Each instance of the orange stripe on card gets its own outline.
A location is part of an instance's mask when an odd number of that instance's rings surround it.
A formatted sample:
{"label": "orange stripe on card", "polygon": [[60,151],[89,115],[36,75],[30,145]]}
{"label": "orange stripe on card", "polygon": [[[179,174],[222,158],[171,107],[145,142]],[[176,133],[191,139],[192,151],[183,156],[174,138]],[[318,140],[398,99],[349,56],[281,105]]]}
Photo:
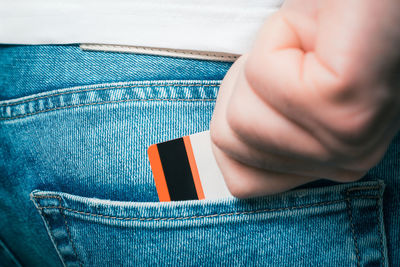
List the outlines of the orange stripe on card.
{"label": "orange stripe on card", "polygon": [[192,173],[193,179],[198,197],[198,199],[203,199],[205,198],[203,190],[200,179],[198,170],[193,151],[191,143],[190,138],[189,136],[184,136],[183,139],[185,146],[186,152],[188,157],[190,168]]}
{"label": "orange stripe on card", "polygon": [[149,146],[147,153],[148,152],[151,167],[153,172],[155,183],[159,198],[160,202],[164,202],[171,201],[166,181],[159,154],[158,149],[156,144]]}

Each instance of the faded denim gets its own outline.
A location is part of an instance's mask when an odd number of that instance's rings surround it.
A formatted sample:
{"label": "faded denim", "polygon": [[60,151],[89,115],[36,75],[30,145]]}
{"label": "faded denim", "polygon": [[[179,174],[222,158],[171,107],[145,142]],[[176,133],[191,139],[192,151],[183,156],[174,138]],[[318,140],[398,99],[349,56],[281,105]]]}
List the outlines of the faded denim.
{"label": "faded denim", "polygon": [[0,46],[0,176],[0,262],[18,262],[24,266],[208,266],[212,265],[235,266],[393,266],[399,266],[400,168],[400,136],[396,137],[382,162],[362,180],[354,183],[340,184],[322,181],[279,195],[242,200],[231,198],[212,200],[159,203],[146,153],[147,147],[151,144],[208,129],[220,82],[229,67],[229,63],[141,55],[100,52],[82,52],[77,45],[63,46]]}

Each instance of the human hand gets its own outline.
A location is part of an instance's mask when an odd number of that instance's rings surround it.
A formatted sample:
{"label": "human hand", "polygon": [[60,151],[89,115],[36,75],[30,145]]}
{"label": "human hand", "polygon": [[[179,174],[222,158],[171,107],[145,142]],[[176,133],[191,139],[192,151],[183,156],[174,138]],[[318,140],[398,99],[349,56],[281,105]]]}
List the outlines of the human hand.
{"label": "human hand", "polygon": [[400,2],[396,0],[375,1],[371,0],[344,1],[340,0],[290,0],[263,25],[251,51],[237,60],[225,77],[221,86],[210,128],[214,154],[223,174],[228,188],[235,197],[243,198],[278,193],[321,178],[342,182],[347,182],[359,179],[382,158],[391,140],[400,128],[400,16]]}

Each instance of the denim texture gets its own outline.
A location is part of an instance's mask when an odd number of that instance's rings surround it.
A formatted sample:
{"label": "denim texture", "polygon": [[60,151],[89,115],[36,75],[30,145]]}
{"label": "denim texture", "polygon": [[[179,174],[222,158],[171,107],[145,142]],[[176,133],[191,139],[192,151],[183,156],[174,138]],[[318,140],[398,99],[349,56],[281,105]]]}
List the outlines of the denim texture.
{"label": "denim texture", "polygon": [[0,240],[7,253],[0,253],[0,263],[13,257],[24,266],[144,266],[153,265],[186,266],[231,265],[297,266],[398,266],[400,237],[400,136],[396,137],[382,162],[368,173],[364,179],[355,183],[339,184],[322,181],[279,195],[242,200],[228,197],[217,200],[188,201],[159,203],[146,152],[148,145],[208,129],[220,82],[229,67],[229,63],[129,54],[80,51],[77,45],[64,46],[0,46]]}
{"label": "denim texture", "polygon": [[[225,199],[214,201],[179,201],[167,203],[125,202],[108,201],[79,197],[63,193],[35,191],[32,196],[43,218],[61,257],[67,266],[145,266],[211,266],[215,265],[234,266],[317,266],[382,266],[386,265],[382,217],[382,199],[383,185],[379,183],[361,183],[356,186],[351,185],[301,190],[277,196],[247,200]],[[107,248],[106,252],[98,248]]]}
{"label": "denim texture", "polygon": [[232,63],[173,58],[147,55],[135,55],[124,53],[105,53],[93,51],[82,52],[78,45],[36,46],[6,46],[2,45],[0,51],[0,66],[1,70],[0,81],[0,100],[21,97],[59,88],[105,83],[156,80],[218,80],[222,79]]}

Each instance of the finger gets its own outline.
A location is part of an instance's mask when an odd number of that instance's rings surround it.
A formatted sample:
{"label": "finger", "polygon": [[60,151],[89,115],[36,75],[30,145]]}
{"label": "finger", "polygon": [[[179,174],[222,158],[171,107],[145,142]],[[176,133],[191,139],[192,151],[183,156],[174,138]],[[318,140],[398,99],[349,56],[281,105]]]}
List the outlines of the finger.
{"label": "finger", "polygon": [[[250,166],[268,170],[317,177],[329,178],[341,181],[346,181],[361,177],[360,173],[349,170],[341,169],[330,163],[323,162],[321,158],[321,153],[317,150],[314,157],[308,157],[303,154],[308,149],[303,146],[308,142],[300,137],[295,126],[283,118],[276,119],[277,114],[269,109],[265,111],[265,104],[260,101],[252,92],[248,87],[242,84],[243,76],[239,61],[227,76],[221,87],[216,109],[214,112],[211,130],[212,139],[218,147],[231,157]],[[238,104],[231,111],[233,115],[240,122],[239,132],[243,136],[238,136],[227,123],[226,118],[227,106],[231,106],[235,99],[239,99]],[[237,94],[237,90],[245,92],[244,94]],[[309,139],[313,136],[305,136]]]}
{"label": "finger", "polygon": [[243,70],[237,72],[238,78],[233,86],[230,98],[226,108],[222,110],[220,116],[226,118],[231,129],[246,143],[261,150],[277,154],[289,156],[302,159],[309,159],[312,161],[326,161],[330,160],[329,153],[310,132],[308,132],[273,108],[270,103],[261,99],[254,91],[248,83]]}
{"label": "finger", "polygon": [[[323,160],[316,155],[313,158],[302,154],[301,145],[305,144],[299,141],[297,150],[295,154],[286,147],[287,143],[281,141],[282,139],[295,140],[291,143],[296,142],[296,133],[292,128],[290,131],[284,132],[277,129],[276,136],[278,141],[270,140],[272,130],[267,125],[265,131],[263,128],[263,122],[257,123],[261,119],[252,117],[245,120],[240,120],[241,124],[241,132],[243,136],[238,135],[237,132],[233,131],[227,122],[222,119],[219,124],[217,130],[213,133],[219,136],[213,139],[216,146],[230,157],[247,165],[261,169],[280,172],[330,179],[338,181],[348,181],[360,178],[363,174],[362,172],[341,168],[329,160]],[[249,105],[264,114],[266,113],[255,105]],[[227,110],[221,110],[220,116],[223,118]],[[244,110],[242,110],[246,114],[253,114]],[[243,103],[247,103],[245,97]],[[258,139],[257,136],[264,135]],[[280,147],[276,146],[281,142]],[[248,105],[243,104],[243,108]],[[256,125],[256,129],[254,129],[253,125]],[[261,133],[256,133],[256,131],[261,131]],[[268,142],[273,143],[268,146]],[[265,121],[264,115],[262,119]]]}
{"label": "finger", "polygon": [[268,153],[261,151],[242,142],[241,140],[234,137],[223,144],[216,145],[219,149],[223,151],[226,155],[235,160],[242,163],[247,166],[270,172],[276,172],[302,176],[307,176],[311,177],[328,179],[340,182],[353,181],[362,177],[365,173],[365,171],[354,170],[341,168],[330,164],[323,164],[319,162],[315,162],[307,161],[296,158]]}
{"label": "finger", "polygon": [[262,170],[252,167],[247,166],[229,157],[217,147],[213,145],[213,151],[216,156],[217,162],[220,167],[224,166],[221,170],[229,190],[233,196],[240,198],[256,197],[257,196],[269,195],[283,192],[306,183],[316,180],[317,178],[300,176],[289,174],[279,173]]}
{"label": "finger", "polygon": [[312,131],[317,138],[327,135],[326,131],[322,126],[324,121],[335,121],[339,117],[338,108],[336,107],[327,106],[322,89],[329,92],[341,85],[337,75],[330,67],[320,60],[314,52],[305,52],[302,47],[301,41],[291,25],[285,20],[282,13],[279,13],[263,26],[256,41],[245,67],[245,74],[251,86],[258,95],[286,117],[309,131]]}
{"label": "finger", "polygon": [[229,70],[225,76],[223,80],[219,89],[217,100],[214,109],[212,118],[210,124],[210,133],[212,141],[219,140],[225,138],[219,133],[219,129],[226,123],[226,109],[231,97],[233,90],[235,84],[238,77],[238,72],[239,74],[241,68],[243,68],[243,63],[246,59],[248,55],[244,55],[239,57]]}

